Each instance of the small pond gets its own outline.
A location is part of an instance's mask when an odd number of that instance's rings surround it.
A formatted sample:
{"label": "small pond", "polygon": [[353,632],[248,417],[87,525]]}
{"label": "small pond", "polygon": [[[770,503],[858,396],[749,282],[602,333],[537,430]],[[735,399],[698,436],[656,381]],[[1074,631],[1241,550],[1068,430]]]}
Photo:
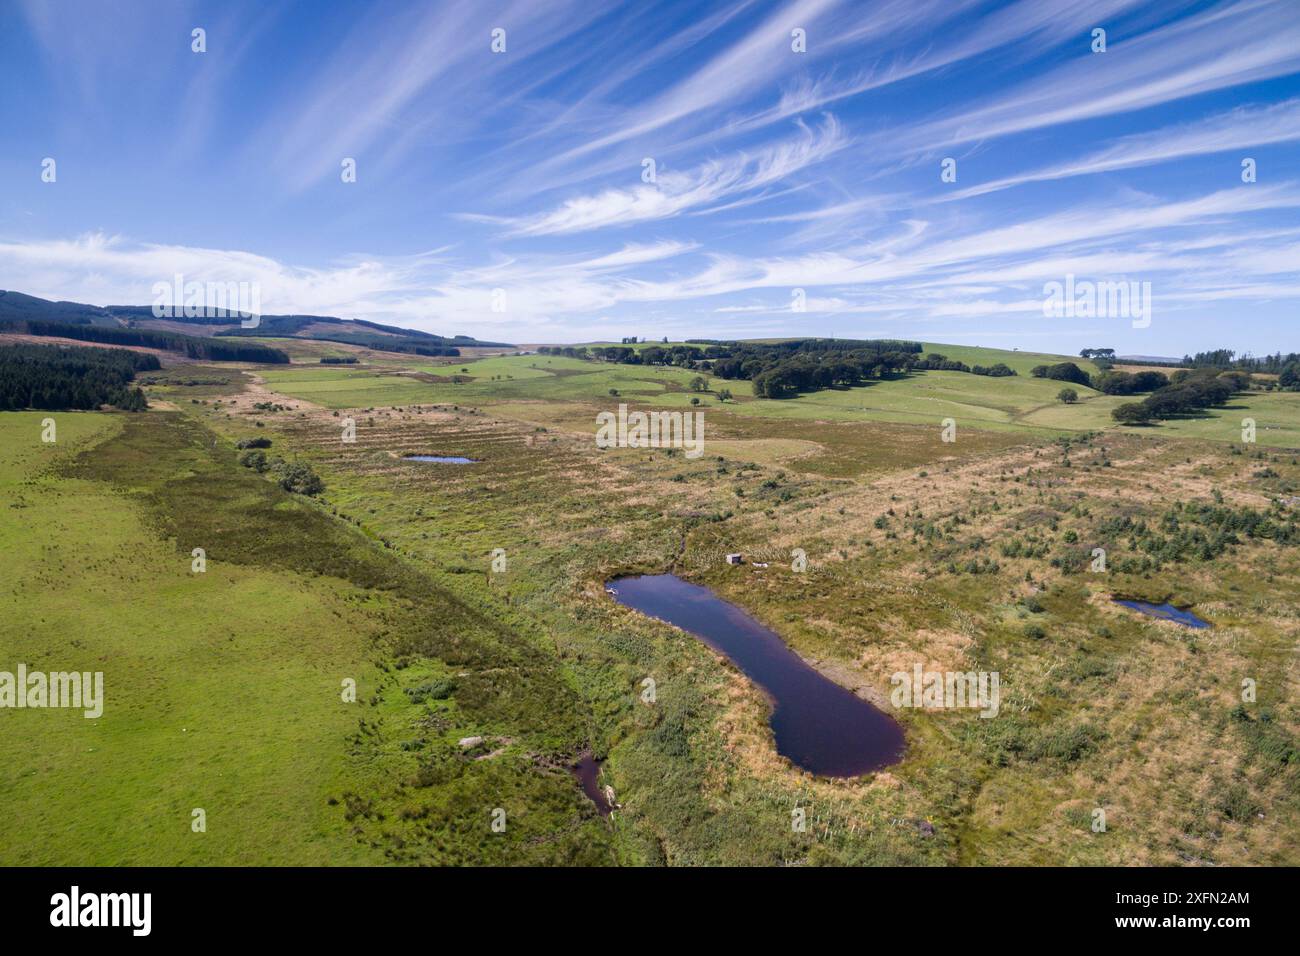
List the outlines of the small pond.
{"label": "small pond", "polygon": [[478,463],[478,460],[460,456],[411,455],[403,456],[404,461],[413,461],[430,463],[453,464],[467,464]]}
{"label": "small pond", "polygon": [[596,760],[591,751],[585,751],[579,757],[578,761],[570,769],[588,798],[592,800],[601,816],[608,816],[613,810],[607,796],[598,781],[602,761]]}
{"label": "small pond", "polygon": [[1113,598],[1116,603],[1150,616],[1165,620],[1169,620],[1196,629],[1211,628],[1210,622],[1203,620],[1188,609],[1181,609],[1168,603],[1157,604],[1136,600]]}
{"label": "small pond", "polygon": [[806,771],[830,777],[852,777],[878,770],[902,759],[905,742],[902,728],[893,718],[820,673],[790,649],[780,637],[739,608],[717,597],[708,589],[668,574],[618,578],[606,586],[617,602],[675,626],[695,636],[726,657],[766,693],[773,707],[770,719],[778,752]]}

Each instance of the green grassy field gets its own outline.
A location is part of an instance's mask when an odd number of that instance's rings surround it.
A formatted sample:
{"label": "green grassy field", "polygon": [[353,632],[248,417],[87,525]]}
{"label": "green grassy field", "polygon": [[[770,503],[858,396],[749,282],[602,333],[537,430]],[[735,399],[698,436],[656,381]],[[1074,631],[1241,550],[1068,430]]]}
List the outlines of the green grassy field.
{"label": "green grassy field", "polygon": [[[1122,429],[1161,437],[1195,439],[1222,442],[1242,442],[1243,421],[1248,418],[1254,419],[1256,428],[1256,443],[1275,447],[1300,448],[1300,392],[1274,392],[1247,392],[1235,396],[1225,406],[1208,409],[1198,415],[1166,420],[1155,424],[1134,429]],[[1113,426],[1109,414],[1111,409],[1132,399],[1120,396],[1108,396],[1091,393],[1090,397],[1080,402],[1096,412],[1099,427]],[[1076,413],[1074,408],[1054,405],[1029,414],[1025,420],[1032,424],[1054,427]]]}
{"label": "green grassy field", "polygon": [[[61,473],[78,450],[111,438],[125,423],[121,416],[58,413],[59,443],[44,446],[37,441],[39,414],[0,415],[0,479],[17,506],[0,511],[0,541],[8,568],[0,659],[38,669],[103,671],[106,701],[103,718],[88,721],[79,712],[23,710],[0,714],[5,723],[0,854],[5,864],[89,864],[303,862],[368,862],[378,855],[341,838],[346,828],[325,813],[327,794],[339,785],[343,767],[340,741],[356,720],[339,701],[337,675],[346,673],[373,687],[375,670],[366,660],[364,635],[374,629],[338,590],[319,580],[227,564],[216,549],[206,574],[191,574],[190,541],[172,543],[153,532],[147,511],[105,484]],[[206,810],[208,833],[191,832],[192,809]]]}
{"label": "green grassy field", "polygon": [[[233,454],[197,425],[174,415],[57,414],[58,443],[39,442],[42,412],[0,415],[0,481],[13,505],[0,513],[0,540],[13,573],[7,577],[0,659],[34,669],[103,671],[106,705],[97,721],[64,709],[4,711],[0,864],[377,863],[403,852],[414,862],[436,844],[443,862],[608,862],[603,829],[582,837],[585,808],[566,773],[528,773],[531,757],[520,753],[481,763],[460,755],[455,739],[488,729],[514,736],[530,752],[570,754],[582,743],[573,712],[550,715],[533,698],[555,705],[564,695],[526,643],[502,647],[499,630],[411,571],[365,535],[234,464]],[[433,756],[456,787],[461,803],[431,823],[412,815],[403,847],[356,838],[365,827],[383,825],[372,803],[386,793],[394,802]],[[404,662],[449,642],[438,657],[461,664],[463,690],[438,703],[414,705],[402,692],[440,673]],[[483,839],[494,806],[516,810],[513,830],[494,843]],[[207,571],[192,572],[191,548],[206,549]],[[205,811],[207,832],[192,832],[191,813]],[[343,680],[356,681],[357,703],[343,701]],[[540,831],[552,843],[530,847]],[[521,709],[533,720],[516,727]]]}
{"label": "green grassy field", "polygon": [[[621,401],[684,409],[696,398],[712,413],[779,421],[879,422],[938,427],[946,418],[954,419],[959,430],[998,431],[1048,436],[1067,432],[1125,428],[1114,423],[1110,411],[1133,398],[1103,395],[1085,386],[1073,386],[1080,400],[1069,406],[1056,399],[1064,383],[1029,377],[1033,366],[1071,360],[1090,373],[1098,371],[1092,362],[1063,356],[926,343],[924,349],[971,364],[1005,363],[1019,372],[1016,377],[993,378],[958,372],[925,371],[856,388],[823,390],[780,401],[754,399],[749,381],[710,380],[711,393],[696,395],[689,386],[696,373],[679,368],[614,365],[553,356],[533,355],[458,360],[448,365],[410,365],[408,371],[429,377],[459,375],[469,381],[427,381],[389,369],[351,368],[274,369],[263,373],[268,385],[281,393],[337,410],[418,404],[507,405],[516,411],[526,402],[541,406],[533,417],[559,423],[546,409],[574,403],[607,407]],[[1228,407],[1142,429],[1168,437],[1234,441],[1241,440],[1241,418],[1254,417],[1260,443],[1300,448],[1300,393],[1250,393],[1239,394]],[[715,391],[727,387],[736,400],[720,404]]]}
{"label": "green grassy field", "polygon": [[1071,361],[1090,374],[1097,372],[1099,368],[1091,361],[1075,356],[1065,356],[1048,353],[1042,353],[936,343],[923,343],[923,354],[938,353],[973,366],[977,364],[986,365],[1001,363],[1008,365],[1021,376],[1028,376],[1032,368],[1039,365],[1048,365]]}
{"label": "green grassy field", "polygon": [[[294,337],[277,337],[249,336],[240,340],[276,348],[287,353],[292,364],[319,366],[322,357],[355,358],[360,367],[408,367],[415,363],[440,367],[459,361],[456,356],[440,357],[424,356],[413,353],[392,352],[349,343]],[[503,350],[482,348],[465,348],[461,350],[467,358],[495,354]]]}

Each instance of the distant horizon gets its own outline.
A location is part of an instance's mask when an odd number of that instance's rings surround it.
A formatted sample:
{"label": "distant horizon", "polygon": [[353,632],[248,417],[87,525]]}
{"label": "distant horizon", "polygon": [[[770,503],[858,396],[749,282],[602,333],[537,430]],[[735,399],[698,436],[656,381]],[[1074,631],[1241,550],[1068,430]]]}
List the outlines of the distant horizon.
{"label": "distant horizon", "polygon": [[[818,338],[845,340],[864,339],[900,339],[928,345],[949,345],[1062,356],[1077,356],[1079,350],[1068,352],[1042,348],[1029,348],[1018,345],[979,344],[952,342],[903,334],[875,335],[812,335],[795,333],[741,337],[693,333],[685,338],[668,338],[669,343],[684,343],[705,340],[740,342],[785,339]],[[381,322],[358,316],[332,315],[310,312],[292,311],[286,312],[266,313],[264,317],[299,316],[369,322],[414,331],[433,332],[449,340],[462,337],[482,342],[481,337],[471,332],[442,332],[405,325],[400,321]],[[531,345],[564,346],[617,345],[619,337],[572,340],[548,339],[517,339],[504,347],[520,348]],[[1125,353],[1116,349],[1116,358],[1125,360],[1144,359],[1155,361],[1179,361],[1206,349],[1183,351],[1177,355],[1159,355],[1152,353]],[[112,302],[100,303],[61,298],[51,299],[44,296],[33,296],[50,302],[89,306],[97,308],[135,308],[148,307],[143,303]],[[1281,347],[1259,352],[1233,349],[1237,358],[1293,353],[1300,350]],[[643,335],[638,332],[639,344],[663,344],[663,335]],[[22,290],[0,288],[0,294],[12,292],[24,295],[33,295]],[[1106,345],[1091,345],[1082,348],[1110,348]],[[1220,344],[1212,348],[1232,348],[1231,344]],[[268,338],[293,337],[269,335]],[[484,347],[503,347],[496,345],[488,345]]]}

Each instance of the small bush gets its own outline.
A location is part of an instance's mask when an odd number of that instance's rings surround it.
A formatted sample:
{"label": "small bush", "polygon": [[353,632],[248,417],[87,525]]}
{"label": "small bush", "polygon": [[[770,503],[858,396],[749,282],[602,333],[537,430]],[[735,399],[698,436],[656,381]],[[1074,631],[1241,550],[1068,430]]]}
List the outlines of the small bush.
{"label": "small bush", "polygon": [[406,688],[405,692],[412,703],[420,703],[427,700],[444,700],[451,696],[456,688],[455,681],[447,677],[430,681],[413,688]]}
{"label": "small bush", "polygon": [[1087,726],[1076,727],[1045,734],[1037,741],[1031,752],[1031,756],[1035,759],[1049,758],[1067,762],[1074,762],[1095,748],[1097,741],[1100,736],[1098,732]]}
{"label": "small bush", "polygon": [[282,488],[291,492],[311,496],[324,492],[324,483],[308,465],[299,462],[291,463],[276,458],[270,465],[270,469],[274,474]]}
{"label": "small bush", "polygon": [[263,451],[257,450],[249,450],[239,457],[239,464],[245,467],[253,469],[259,473],[263,473],[267,471],[269,467],[267,457]]}

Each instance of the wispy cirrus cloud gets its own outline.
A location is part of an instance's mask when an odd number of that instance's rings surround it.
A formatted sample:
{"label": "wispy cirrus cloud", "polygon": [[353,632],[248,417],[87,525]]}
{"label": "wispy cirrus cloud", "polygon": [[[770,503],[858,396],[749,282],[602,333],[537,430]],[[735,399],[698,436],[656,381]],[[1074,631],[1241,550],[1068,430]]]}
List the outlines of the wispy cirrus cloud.
{"label": "wispy cirrus cloud", "polygon": [[824,15],[840,6],[843,0],[795,0],[767,16],[735,43],[714,56],[689,75],[635,108],[618,128],[571,148],[555,158],[556,163],[567,163],[598,151],[606,150],[631,138],[642,136],[697,114],[739,101],[753,94],[790,68],[790,33],[793,28],[813,29]]}
{"label": "wispy cirrus cloud", "polygon": [[[466,101],[484,104],[483,112],[497,113],[522,94],[524,84],[490,86],[496,95],[488,95],[482,80],[493,69],[518,74],[600,15],[598,6],[563,0],[541,5],[521,0],[454,1],[433,6],[417,5],[356,18],[355,25],[300,89],[301,95],[280,104],[249,147],[260,154],[271,144],[270,157],[278,171],[300,189],[337,174],[341,157],[373,157],[382,163],[408,151],[415,144],[406,132],[464,127]],[[490,51],[492,29],[506,29],[506,54],[493,57]]]}
{"label": "wispy cirrus cloud", "polygon": [[1112,144],[1080,158],[976,185],[957,192],[940,194],[934,201],[951,202],[1035,182],[1042,182],[1158,164],[1185,158],[1272,144],[1300,141],[1300,99],[1292,99],[1265,106],[1243,106],[1193,122],[1145,133],[1120,137]]}
{"label": "wispy cirrus cloud", "polygon": [[510,218],[477,217],[507,227],[508,236],[538,236],[566,234],[616,226],[625,226],[671,218],[691,210],[702,210],[714,204],[779,183],[831,157],[849,144],[836,118],[828,115],[817,129],[800,123],[801,136],[709,161],[684,172],[658,171],[655,182],[570,198],[553,209],[531,217]]}
{"label": "wispy cirrus cloud", "polygon": [[980,0],[897,0],[871,7],[864,17],[860,8],[852,8],[852,18],[836,22],[825,39],[831,52],[853,50],[869,63],[854,69],[802,77],[785,89],[776,104],[756,112],[725,131],[733,133],[759,128],[774,122],[936,72],[995,52],[1002,61],[1024,59],[1071,41],[1079,42],[1095,24],[1140,7],[1142,0],[1103,0],[1083,6],[1070,0],[1023,0],[992,11]]}
{"label": "wispy cirrus cloud", "polygon": [[[103,303],[148,301],[151,286],[179,272],[194,280],[259,282],[265,311],[317,312],[394,321],[431,331],[458,331],[470,327],[515,340],[538,340],[547,330],[578,329],[591,333],[607,320],[600,315],[636,307],[688,307],[679,324],[689,328],[689,313],[760,317],[788,314],[791,289],[808,289],[806,308],[813,315],[911,319],[1029,313],[1043,281],[1066,274],[1159,276],[1170,303],[1277,300],[1300,295],[1300,229],[1221,230],[1210,243],[1199,227],[1227,222],[1246,214],[1300,208],[1300,186],[1287,183],[1258,189],[1229,190],[1185,200],[1078,208],[924,242],[929,224],[916,220],[873,241],[839,251],[777,257],[747,257],[711,252],[686,242],[627,243],[611,252],[514,256],[479,265],[462,263],[448,250],[403,257],[360,256],[325,267],[304,268],[239,251],[158,245],[92,233],[72,241],[0,241],[0,283],[32,292]],[[492,310],[493,295],[504,290],[509,306],[505,315]],[[1133,249],[1132,237],[1145,233],[1151,238]]]}
{"label": "wispy cirrus cloud", "polygon": [[1012,135],[1017,133],[1148,108],[1199,94],[1300,71],[1300,18],[1294,8],[1266,0],[1247,0],[1215,7],[1129,39],[1112,38],[1106,54],[1082,53],[1050,72],[946,117],[919,124],[901,139],[919,151]]}
{"label": "wispy cirrus cloud", "polygon": [[[1103,0],[1085,5],[1069,0],[667,0],[654,4],[458,0],[433,7],[400,0],[368,8],[302,3],[273,11],[251,0],[110,6],[76,0],[53,5],[27,0],[0,17],[1,108],[13,113],[0,164],[0,286],[100,303],[146,301],[152,284],[172,276],[261,283],[265,310],[325,312],[517,341],[583,336],[612,323],[625,332],[810,333],[822,316],[909,324],[1029,313],[1043,281],[1064,273],[1155,278],[1171,303],[1207,317],[1270,314],[1269,339],[1293,337],[1297,195],[1300,170],[1300,12],[1291,0]],[[1259,182],[1239,182],[1236,152],[1259,157]],[[207,60],[189,53],[190,25],[209,28]],[[40,156],[59,157],[58,185],[35,178]],[[942,156],[960,157],[961,185],[939,180]],[[790,289],[804,288],[808,310],[790,324]],[[359,160],[359,183],[340,183],[341,158]],[[491,53],[490,29],[507,30],[509,52]],[[1107,53],[1089,52],[1090,30],[1107,29]],[[791,50],[792,29],[806,30],[807,53]],[[657,182],[641,182],[644,157],[657,162]],[[508,311],[492,312],[493,290],[505,290]]]}

